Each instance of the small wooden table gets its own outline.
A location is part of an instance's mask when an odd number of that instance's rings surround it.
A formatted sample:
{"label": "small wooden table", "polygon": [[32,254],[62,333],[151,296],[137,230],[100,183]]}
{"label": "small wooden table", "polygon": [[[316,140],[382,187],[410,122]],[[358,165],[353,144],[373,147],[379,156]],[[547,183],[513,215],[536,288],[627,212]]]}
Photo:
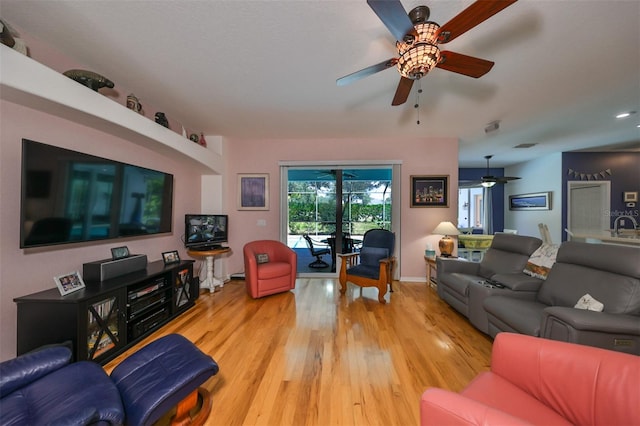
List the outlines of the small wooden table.
{"label": "small wooden table", "polygon": [[[209,250],[188,249],[188,254],[193,257],[205,257],[206,275],[204,281],[201,276],[200,285],[200,288],[207,288],[212,294],[215,290],[215,286],[224,287],[224,281],[214,276],[214,257],[231,252],[231,249],[227,247],[222,247]],[[199,274],[201,275],[202,267]]]}
{"label": "small wooden table", "polygon": [[435,256],[426,256],[425,254],[424,258],[427,266],[427,272],[426,276],[427,280],[427,284],[430,284],[434,289],[437,285],[437,275],[434,279],[432,272],[437,272],[437,264]]}

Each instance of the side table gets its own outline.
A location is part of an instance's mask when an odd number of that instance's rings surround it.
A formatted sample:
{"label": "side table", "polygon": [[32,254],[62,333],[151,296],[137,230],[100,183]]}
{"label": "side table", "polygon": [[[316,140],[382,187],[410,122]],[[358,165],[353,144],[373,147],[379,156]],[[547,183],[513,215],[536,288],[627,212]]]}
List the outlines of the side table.
{"label": "side table", "polygon": [[215,286],[224,287],[224,281],[214,276],[214,257],[231,252],[231,249],[227,247],[218,248],[209,250],[188,249],[188,254],[193,257],[205,257],[206,275],[205,279],[200,281],[200,288],[207,288],[212,294],[215,290]]}
{"label": "side table", "polygon": [[427,272],[426,277],[427,281],[425,281],[435,289],[437,285],[437,274],[434,278],[433,272],[437,273],[437,264],[435,256],[425,256],[424,257],[427,268]]}

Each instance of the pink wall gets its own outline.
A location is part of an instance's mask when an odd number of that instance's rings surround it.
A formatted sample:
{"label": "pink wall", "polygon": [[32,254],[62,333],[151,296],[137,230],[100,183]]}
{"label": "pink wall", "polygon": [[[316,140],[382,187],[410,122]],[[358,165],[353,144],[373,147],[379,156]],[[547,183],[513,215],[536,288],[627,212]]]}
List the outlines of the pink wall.
{"label": "pink wall", "polygon": [[[440,236],[428,236],[429,232],[442,220],[457,222],[458,149],[457,139],[445,138],[415,138],[411,139],[384,139],[262,140],[229,139],[227,143],[228,161],[228,189],[225,202],[230,216],[230,245],[234,253],[229,258],[228,271],[232,273],[243,271],[242,247],[246,242],[257,239],[279,239],[279,161],[305,161],[402,160],[401,203],[401,277],[408,280],[425,279],[426,269],[423,257],[428,241],[436,246]],[[409,208],[410,175],[449,175],[450,196],[448,208]],[[236,211],[237,173],[268,173],[270,177],[270,211]],[[257,220],[265,219],[268,226],[257,226]]]}
{"label": "pink wall", "polygon": [[[147,254],[149,261],[161,259],[161,252],[178,249],[183,258],[188,258],[181,239],[184,229],[184,213],[200,210],[200,175],[195,173],[186,165],[129,142],[71,122],[5,101],[0,101],[1,118],[0,123],[0,188],[1,192],[0,225],[0,359],[15,357],[16,339],[16,307],[12,298],[55,287],[52,277],[76,270],[82,271],[83,263],[111,257],[110,248],[119,245],[127,245],[132,253]],[[174,174],[174,191],[173,232],[162,236],[129,238],[111,242],[65,245],[48,248],[21,250],[19,246],[20,197],[21,179],[21,141],[23,137],[41,142],[133,164]]]}

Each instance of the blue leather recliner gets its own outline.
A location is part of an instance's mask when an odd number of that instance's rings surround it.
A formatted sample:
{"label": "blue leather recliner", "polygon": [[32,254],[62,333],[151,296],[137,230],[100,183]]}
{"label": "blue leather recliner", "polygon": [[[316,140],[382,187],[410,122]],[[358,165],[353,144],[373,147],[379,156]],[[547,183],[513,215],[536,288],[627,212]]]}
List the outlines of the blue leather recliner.
{"label": "blue leather recliner", "polygon": [[22,355],[14,359],[0,363],[0,425],[88,425],[118,425],[122,424],[145,425],[154,423],[182,401],[194,400],[188,396],[197,391],[203,400],[199,415],[208,416],[211,404],[208,394],[200,385],[218,372],[218,366],[212,358],[199,350],[192,342],[177,334],[171,334],[152,342],[120,363],[109,376],[97,363],[89,361],[71,362],[71,350],[64,346],[49,347]]}

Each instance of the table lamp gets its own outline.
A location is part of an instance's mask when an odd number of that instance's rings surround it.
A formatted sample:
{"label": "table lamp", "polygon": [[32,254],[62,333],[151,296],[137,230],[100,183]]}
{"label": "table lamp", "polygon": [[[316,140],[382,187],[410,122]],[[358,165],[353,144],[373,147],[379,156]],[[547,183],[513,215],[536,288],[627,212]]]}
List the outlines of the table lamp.
{"label": "table lamp", "polygon": [[443,221],[433,230],[432,234],[439,234],[444,236],[439,242],[439,247],[442,257],[450,257],[452,254],[454,246],[454,240],[448,236],[451,235],[459,235],[460,232],[455,225],[451,222]]}

